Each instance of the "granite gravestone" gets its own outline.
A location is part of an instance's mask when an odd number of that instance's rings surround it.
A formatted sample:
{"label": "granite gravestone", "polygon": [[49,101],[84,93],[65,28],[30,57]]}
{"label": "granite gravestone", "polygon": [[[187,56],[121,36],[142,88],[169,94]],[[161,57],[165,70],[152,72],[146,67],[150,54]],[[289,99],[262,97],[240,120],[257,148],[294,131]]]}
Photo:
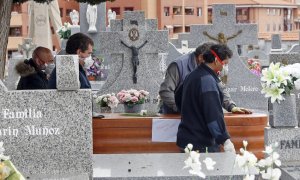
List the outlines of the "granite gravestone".
{"label": "granite gravestone", "polygon": [[174,60],[183,55],[183,54],[179,52],[175,46],[170,42],[169,43],[167,53],[166,64],[167,68]]}
{"label": "granite gravestone", "polygon": [[10,156],[13,163],[26,177],[30,177],[36,174],[44,175],[49,174],[76,174],[87,173],[92,178],[92,113],[91,90],[83,90],[79,89],[78,73],[78,57],[70,56],[57,56],[57,90],[38,90],[8,91],[0,80],[0,141],[4,141],[5,154]]}
{"label": "granite gravestone", "polygon": [[25,58],[21,55],[20,56],[16,56],[11,58],[8,62],[8,76],[5,78],[4,83],[6,86],[8,90],[15,90],[17,89],[17,85],[20,77],[18,73],[16,72],[15,68],[16,64],[22,61],[24,61]]}
{"label": "granite gravestone", "polygon": [[283,51],[282,47],[281,36],[280,34],[272,34],[271,39],[271,52],[281,52]]}
{"label": "granite gravestone", "polygon": [[240,60],[237,50],[237,45],[257,44],[258,41],[257,36],[258,32],[256,24],[236,24],[236,10],[234,4],[215,4],[213,7],[213,25],[191,25],[190,34],[179,34],[179,37],[175,46],[178,48],[178,42],[185,40],[189,40],[189,48],[196,48],[200,45],[206,42],[226,43],[233,52],[233,56],[229,62],[229,67],[227,89],[229,91],[232,98],[238,106],[242,106],[247,108],[263,110],[267,110],[267,100],[261,93],[260,77],[253,74],[245,64]]}
{"label": "granite gravestone", "polygon": [[[100,54],[109,54],[112,61],[111,66],[110,73],[106,82],[98,93],[100,94],[111,93],[118,93],[123,89],[127,90],[131,89],[144,90],[150,92],[148,101],[145,108],[150,111],[157,111],[157,104],[158,102],[157,97],[160,84],[163,80],[158,66],[159,64],[159,59],[158,54],[166,52],[168,45],[168,32],[163,30],[159,31],[157,29],[157,22],[153,20],[145,20],[144,12],[138,11],[133,12],[124,12],[124,20],[111,20],[111,32],[100,32],[95,40],[95,48],[98,49]],[[136,72],[136,84],[133,79]],[[135,61],[139,62],[137,66]]]}
{"label": "granite gravestone", "polygon": [[[94,180],[107,180],[111,179],[116,180],[136,180],[140,179],[147,180],[182,180],[191,179],[193,180],[202,179],[197,176],[190,174],[188,169],[183,169],[185,160],[187,159],[187,154],[181,153],[164,153],[160,154],[119,154],[115,155],[103,154],[94,155],[93,159],[94,161],[94,169],[100,170],[94,173]],[[241,169],[235,166],[235,154],[227,153],[209,153],[207,154],[201,153],[200,158],[201,163],[206,157],[212,158],[216,163],[212,171],[207,170],[204,163],[202,163],[202,170],[207,179],[223,180],[234,179],[242,179],[245,174]],[[248,171],[252,174],[258,175],[259,173],[252,168]]]}
{"label": "granite gravestone", "polygon": [[291,49],[287,51],[287,53],[291,53],[295,52],[296,53],[300,53],[300,30],[299,32],[299,44],[294,44],[291,48]]}

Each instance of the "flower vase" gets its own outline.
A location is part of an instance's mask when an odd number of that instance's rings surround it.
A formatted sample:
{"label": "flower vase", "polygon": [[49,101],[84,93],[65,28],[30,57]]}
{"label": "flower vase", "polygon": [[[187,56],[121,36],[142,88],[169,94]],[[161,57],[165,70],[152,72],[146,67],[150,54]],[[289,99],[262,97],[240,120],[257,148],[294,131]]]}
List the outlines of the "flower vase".
{"label": "flower vase", "polygon": [[140,113],[141,109],[142,111],[142,105],[144,104],[124,104],[124,112],[127,113]]}
{"label": "flower vase", "polygon": [[65,50],[68,39],[61,39],[61,50]]}
{"label": "flower vase", "polygon": [[290,94],[292,95],[283,95],[285,99],[286,100],[281,101],[280,104],[276,102],[272,104],[273,103],[269,103],[269,125],[272,127],[293,127],[298,126],[298,123],[296,111],[296,98],[295,94]]}
{"label": "flower vase", "polygon": [[109,107],[100,107],[101,114],[102,113],[112,113],[112,109]]}

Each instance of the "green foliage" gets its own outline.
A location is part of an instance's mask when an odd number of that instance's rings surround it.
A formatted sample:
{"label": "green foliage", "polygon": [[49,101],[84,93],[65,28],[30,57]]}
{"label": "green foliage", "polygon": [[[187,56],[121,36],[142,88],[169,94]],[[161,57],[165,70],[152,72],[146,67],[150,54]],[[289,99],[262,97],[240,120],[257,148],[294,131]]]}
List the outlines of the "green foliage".
{"label": "green foliage", "polygon": [[[97,4],[108,1],[115,1],[113,0],[74,0],[80,3],[84,3],[93,4],[91,5]],[[42,3],[49,3],[53,1],[54,0],[34,0],[35,2]],[[23,3],[29,1],[27,0],[13,0],[13,3]]]}

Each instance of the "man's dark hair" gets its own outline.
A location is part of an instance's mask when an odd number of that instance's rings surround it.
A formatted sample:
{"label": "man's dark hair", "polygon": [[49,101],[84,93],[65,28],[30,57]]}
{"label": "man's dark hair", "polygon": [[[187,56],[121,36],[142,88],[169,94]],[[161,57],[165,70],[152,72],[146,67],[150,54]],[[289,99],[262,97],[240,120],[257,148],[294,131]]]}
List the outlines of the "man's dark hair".
{"label": "man's dark hair", "polygon": [[203,54],[203,58],[206,63],[212,63],[215,59],[216,58],[214,54],[213,55],[212,51],[216,53],[217,55],[221,60],[222,61],[228,58],[231,58],[233,54],[231,50],[229,49],[227,45],[223,44],[215,44],[217,45],[212,45],[209,50],[208,50]]}
{"label": "man's dark hair", "polygon": [[93,40],[88,36],[82,33],[76,33],[69,37],[69,38],[66,44],[66,53],[69,54],[77,54],[77,50],[79,49],[83,52],[87,50],[89,45],[95,46],[94,45]]}
{"label": "man's dark hair", "polygon": [[214,43],[210,42],[206,42],[208,43],[204,43],[197,47],[195,51],[195,56],[198,57],[199,55],[203,55],[207,50],[209,50],[212,45],[214,45]]}

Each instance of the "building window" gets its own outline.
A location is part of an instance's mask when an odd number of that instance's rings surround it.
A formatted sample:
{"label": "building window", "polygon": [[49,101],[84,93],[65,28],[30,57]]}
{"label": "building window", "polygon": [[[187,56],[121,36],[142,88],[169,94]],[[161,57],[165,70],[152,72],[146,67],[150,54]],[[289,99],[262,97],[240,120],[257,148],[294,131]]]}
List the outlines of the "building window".
{"label": "building window", "polygon": [[281,9],[278,9],[278,15],[281,16]]}
{"label": "building window", "polygon": [[194,15],[194,8],[192,7],[185,7],[185,15]]}
{"label": "building window", "polygon": [[12,12],[22,13],[22,11],[21,4],[14,4],[12,8]]}
{"label": "building window", "polygon": [[60,12],[60,17],[63,17],[63,8],[59,8]]}
{"label": "building window", "polygon": [[21,27],[11,27],[9,32],[9,36],[14,36],[15,37],[22,36],[21,29]]}
{"label": "building window", "polygon": [[282,31],[282,28],[281,24],[279,24],[278,29],[278,31]]}
{"label": "building window", "polygon": [[66,16],[70,16],[70,14],[72,11],[72,9],[66,9]]}
{"label": "building window", "polygon": [[273,24],[273,31],[276,31],[276,24]]}
{"label": "building window", "polygon": [[173,14],[176,15],[182,15],[182,7],[178,6],[174,6],[173,9]]}
{"label": "building window", "polygon": [[273,9],[272,13],[273,11],[272,15],[276,15],[276,9]]}
{"label": "building window", "polygon": [[132,7],[126,7],[125,6],[124,11],[133,11],[135,9]]}
{"label": "building window", "polygon": [[54,28],[51,26],[51,33],[54,34],[55,34]]}
{"label": "building window", "polygon": [[268,7],[267,11],[267,15],[271,14],[270,13],[270,9]]}
{"label": "building window", "polygon": [[170,14],[170,8],[168,7],[164,7],[164,14],[165,16],[169,16]]}
{"label": "building window", "polygon": [[270,24],[267,24],[266,31],[269,32],[270,30]]}
{"label": "building window", "polygon": [[202,16],[202,9],[203,8],[199,7],[197,9],[197,16]]}
{"label": "building window", "polygon": [[116,13],[116,15],[120,15],[120,8],[118,7],[113,7],[111,8],[112,12],[115,11]]}
{"label": "building window", "polygon": [[190,32],[190,26],[185,26],[185,32]]}
{"label": "building window", "polygon": [[175,33],[179,33],[183,32],[183,29],[181,25],[174,25],[173,32]]}

